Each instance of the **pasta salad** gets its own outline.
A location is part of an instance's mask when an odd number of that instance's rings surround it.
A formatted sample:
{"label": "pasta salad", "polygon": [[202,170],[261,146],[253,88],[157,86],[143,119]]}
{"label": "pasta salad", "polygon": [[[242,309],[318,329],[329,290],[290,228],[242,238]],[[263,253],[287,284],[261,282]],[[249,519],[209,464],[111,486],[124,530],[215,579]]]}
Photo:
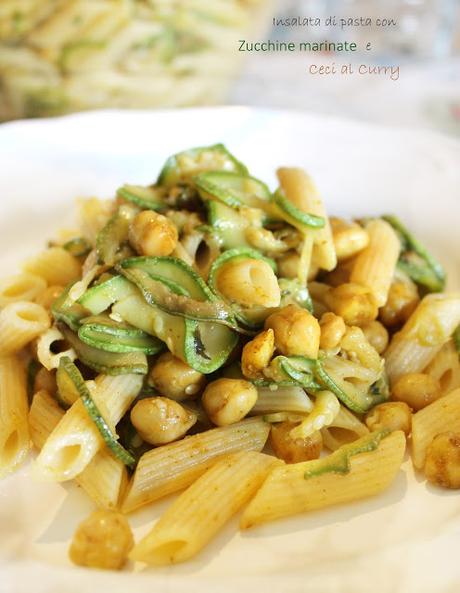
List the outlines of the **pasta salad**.
{"label": "pasta salad", "polygon": [[[283,167],[277,170],[279,187],[273,192],[221,144],[185,150],[168,158],[155,183],[148,186],[124,184],[112,200],[79,200],[79,229],[61,232],[42,252],[25,262],[20,273],[0,281],[0,477],[19,467],[34,447],[33,472],[42,479],[60,482],[75,480],[93,500],[98,509],[79,525],[68,552],[73,562],[83,566],[120,569],[128,559],[154,565],[182,562],[196,555],[234,514],[243,509],[239,527],[246,529],[282,517],[374,495],[389,487],[400,469],[409,437],[414,467],[439,487],[460,488],[460,294],[444,292],[446,276],[440,264],[393,214],[349,221],[327,215],[320,193],[303,169]],[[177,491],[181,493],[147,535],[135,544],[126,515]]]}

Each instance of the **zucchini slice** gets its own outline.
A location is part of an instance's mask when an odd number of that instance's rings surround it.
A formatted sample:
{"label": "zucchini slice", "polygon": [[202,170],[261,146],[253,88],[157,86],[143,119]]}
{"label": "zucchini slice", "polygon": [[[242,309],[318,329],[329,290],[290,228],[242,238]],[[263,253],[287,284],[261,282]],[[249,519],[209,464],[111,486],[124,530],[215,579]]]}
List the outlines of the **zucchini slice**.
{"label": "zucchini slice", "polygon": [[137,185],[126,184],[117,190],[117,195],[123,199],[130,202],[143,209],[153,210],[157,211],[167,208],[163,200],[165,193],[163,189],[155,186],[150,186],[146,187]]}
{"label": "zucchini slice", "polygon": [[[126,465],[132,467],[135,463],[135,458],[118,442],[116,433],[114,434],[100,412],[90,393],[80,372],[73,362],[67,356],[60,359],[61,382],[63,386],[65,383],[65,399],[69,401],[75,401],[79,398],[81,399],[91,420],[93,421],[105,443],[116,458]],[[62,392],[60,396],[64,397]]]}
{"label": "zucchini slice", "polygon": [[238,335],[226,326],[219,323],[194,320],[165,312],[154,305],[149,304],[138,294],[116,303],[112,310],[128,323],[148,333],[156,336],[165,343],[172,353],[198,371],[208,374],[215,371],[225,363],[238,341]]}
{"label": "zucchini slice", "polygon": [[75,332],[79,330],[80,323],[82,319],[88,316],[88,310],[80,303],[76,302],[69,306],[64,306],[71,288],[74,284],[70,284],[54,302],[51,307],[51,313],[56,321],[60,321],[64,323]]}
{"label": "zucchini slice", "polygon": [[118,260],[117,256],[122,244],[127,242],[128,238],[129,225],[137,210],[129,206],[120,206],[117,210],[98,234],[96,240],[96,249],[99,262],[111,266]]}
{"label": "zucchini slice", "polygon": [[242,206],[246,206],[258,208],[263,207],[264,202],[268,204],[271,198],[271,194],[267,186],[261,181],[248,175],[242,175],[238,173],[225,171],[209,171],[193,177],[193,183],[197,188],[203,200],[214,199],[221,201],[226,205],[232,208],[238,208]]}
{"label": "zucchini slice", "polygon": [[278,278],[278,281],[281,293],[281,302],[280,306],[284,307],[290,304],[295,304],[306,309],[311,313],[313,313],[313,303],[307,287],[302,285],[297,279]]}
{"label": "zucchini slice", "polygon": [[67,341],[75,351],[80,361],[87,366],[97,372],[110,375],[131,374],[147,374],[148,368],[146,355],[142,352],[126,352],[118,353],[105,351],[101,349],[82,342],[76,334],[64,327],[59,327]]}
{"label": "zucchini slice", "polygon": [[276,210],[279,216],[294,227],[301,231],[324,228],[325,224],[325,219],[322,217],[304,212],[298,208],[279,190],[273,194],[273,202],[276,207]]}
{"label": "zucchini slice", "polygon": [[85,238],[81,237],[77,237],[64,243],[63,248],[76,257],[86,256],[91,250],[91,246]]}
{"label": "zucchini slice", "polygon": [[315,375],[317,364],[317,360],[298,356],[293,356],[289,357],[283,356],[277,356],[272,361],[269,366],[271,378],[275,379],[276,383],[285,383],[290,381],[295,383],[307,390],[311,390],[315,391],[321,389],[321,385],[316,381]]}
{"label": "zucchini slice", "polygon": [[174,155],[168,158],[161,171],[158,179],[157,184],[170,187],[180,183],[187,183],[193,176],[206,171],[226,171],[235,172],[241,175],[247,175],[249,170],[229,152],[224,145],[219,143],[211,146],[192,148]]}
{"label": "zucchini slice", "polygon": [[[228,250],[221,254],[213,263],[210,269],[208,279],[208,283],[212,291],[220,298],[224,300],[217,287],[219,273],[224,264],[228,263],[230,260],[259,259],[264,261],[270,265],[275,272],[276,270],[276,263],[271,259],[264,256],[258,251],[254,249],[246,247],[241,247]],[[243,324],[249,328],[256,329],[260,326],[269,314],[271,310],[264,307],[240,307],[233,303],[229,304],[236,318]]]}
{"label": "zucchini slice", "polygon": [[400,239],[402,248],[398,263],[398,267],[403,271],[417,284],[422,287],[428,292],[440,292],[444,289],[446,281],[446,273],[441,265],[403,224],[395,215],[385,215],[381,218],[389,223],[397,233]]}
{"label": "zucchini slice", "polygon": [[163,349],[163,343],[156,338],[151,336],[139,329],[132,326],[114,321],[109,316],[97,316],[84,319],[78,331],[78,336],[82,342],[101,350],[120,353],[127,352],[142,352],[148,355],[153,355]]}
{"label": "zucchini slice", "polygon": [[251,247],[246,239],[245,232],[249,225],[248,220],[241,215],[238,211],[217,200],[211,199],[205,202],[208,214],[208,222],[210,229],[217,238],[222,248],[227,249],[237,248],[242,246]]}
{"label": "zucchini slice", "polygon": [[[93,315],[98,315],[109,308],[115,302],[128,296],[138,292],[137,288],[123,276],[118,275],[110,278],[88,289],[78,300],[78,304]],[[86,313],[85,317],[89,316]]]}

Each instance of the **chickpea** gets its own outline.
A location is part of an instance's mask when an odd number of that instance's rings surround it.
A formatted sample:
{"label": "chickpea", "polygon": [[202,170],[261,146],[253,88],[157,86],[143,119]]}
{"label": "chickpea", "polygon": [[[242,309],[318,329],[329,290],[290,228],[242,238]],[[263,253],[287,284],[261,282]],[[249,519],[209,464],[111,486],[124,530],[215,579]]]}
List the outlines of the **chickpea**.
{"label": "chickpea", "polygon": [[417,287],[413,282],[408,279],[395,279],[392,283],[389,290],[387,301],[384,306],[380,308],[379,317],[382,322],[386,327],[393,328],[401,325],[405,323],[416,308],[420,300],[418,293]]}
{"label": "chickpea", "polygon": [[221,378],[210,383],[206,388],[202,397],[202,404],[208,416],[212,422],[218,426],[223,426],[235,423],[239,421],[245,417],[255,404],[257,399],[257,388],[246,380]]}
{"label": "chickpea", "polygon": [[270,315],[265,321],[265,329],[273,329],[276,349],[282,354],[287,356],[294,355],[305,356],[311,358],[317,358],[318,354],[320,338],[320,327],[316,318],[305,309],[293,304],[291,304]]}
{"label": "chickpea", "polygon": [[154,445],[160,445],[172,442],[179,439],[184,436],[189,429],[197,422],[197,416],[193,413],[185,409],[178,402],[164,397],[144,398],[137,402],[132,409],[130,414],[131,422],[139,433],[143,440]]}
{"label": "chickpea", "polygon": [[346,283],[330,290],[325,296],[326,305],[337,315],[341,316],[347,325],[354,326],[360,326],[365,325],[376,319],[378,314],[378,308],[374,298],[367,288],[354,283]]}
{"label": "chickpea", "polygon": [[206,383],[206,379],[205,375],[193,369],[187,364],[169,352],[166,352],[157,359],[152,368],[149,375],[149,384],[154,387],[163,395],[177,401],[181,401],[195,396],[202,391]]}
{"label": "chickpea", "polygon": [[342,261],[356,255],[368,245],[369,241],[369,236],[366,230],[356,223],[349,223],[343,220],[343,219],[331,217],[330,221],[334,244],[338,261]]}
{"label": "chickpea", "polygon": [[319,458],[322,448],[322,436],[320,431],[316,431],[306,438],[299,438],[293,439],[290,435],[291,430],[299,423],[287,421],[271,425],[270,438],[270,442],[273,450],[276,456],[282,459],[287,463],[296,463]]}
{"label": "chickpea", "polygon": [[375,320],[362,327],[365,336],[368,341],[375,349],[381,355],[385,350],[388,344],[389,340],[389,336],[388,332],[382,323]]}
{"label": "chickpea", "polygon": [[46,309],[49,310],[56,299],[63,293],[64,287],[57,285],[52,285],[45,289],[35,300],[36,303],[42,306]]}
{"label": "chickpea", "polygon": [[338,316],[331,312],[327,312],[322,315],[320,322],[321,333],[320,342],[320,348],[326,350],[336,348],[340,343],[346,331],[346,326],[342,317]]}
{"label": "chickpea", "polygon": [[132,533],[127,520],[123,514],[112,511],[99,510],[94,512],[80,524],[75,533],[69,551],[69,558],[77,565],[95,568],[120,570],[125,563],[128,555],[134,544]]}
{"label": "chickpea", "polygon": [[427,480],[433,484],[446,488],[453,489],[460,489],[460,433],[449,431],[436,435],[428,447],[425,463],[424,470]]}
{"label": "chickpea", "polygon": [[279,306],[281,298],[280,290],[276,276],[271,267],[266,261],[252,258],[243,258],[230,261],[222,266],[217,276],[216,282],[219,292],[227,299],[240,305],[248,307],[254,306],[271,307],[275,307]]}
{"label": "chickpea", "polygon": [[129,228],[129,240],[131,244],[140,255],[153,256],[166,256],[171,254],[175,248],[178,241],[178,233],[174,224],[164,216],[148,209],[137,214],[132,221]]}
{"label": "chickpea", "polygon": [[411,430],[412,415],[409,406],[404,402],[387,402],[376,406],[366,414],[365,422],[370,431],[388,429],[391,431],[402,430],[408,436]]}
{"label": "chickpea", "polygon": [[417,411],[425,407],[440,397],[441,393],[441,388],[439,382],[429,375],[422,373],[408,373],[400,377],[395,383],[392,388],[392,398],[396,400],[406,402],[413,410]]}
{"label": "chickpea", "polygon": [[256,379],[261,376],[261,371],[268,366],[273,355],[274,349],[274,333],[271,328],[260,333],[252,340],[246,344],[243,348],[241,359],[241,363],[242,371],[244,376],[252,379]]}
{"label": "chickpea", "polygon": [[40,368],[35,376],[34,383],[34,393],[43,390],[47,391],[51,395],[56,393],[57,389],[56,376],[55,372],[50,371],[43,367]]}

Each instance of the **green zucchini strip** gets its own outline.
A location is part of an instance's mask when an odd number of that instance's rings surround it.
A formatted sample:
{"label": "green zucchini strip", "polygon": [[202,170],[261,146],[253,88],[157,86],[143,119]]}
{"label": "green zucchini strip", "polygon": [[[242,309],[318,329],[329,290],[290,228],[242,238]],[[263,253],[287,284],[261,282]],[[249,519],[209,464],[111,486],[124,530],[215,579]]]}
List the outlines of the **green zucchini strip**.
{"label": "green zucchini strip", "polygon": [[400,239],[402,248],[398,263],[398,267],[403,271],[417,284],[423,287],[429,292],[439,292],[444,289],[446,281],[446,274],[442,266],[428,251],[420,242],[403,224],[395,215],[385,215],[381,218],[389,223],[397,233]]}
{"label": "green zucchini strip", "polygon": [[219,144],[203,147],[197,147],[186,150],[169,157],[163,167],[158,178],[157,184],[170,187],[180,183],[187,183],[194,176],[205,171],[232,171],[244,175],[248,174],[247,168],[230,153],[223,144]]}
{"label": "green zucchini strip", "polygon": [[280,306],[284,307],[290,304],[295,304],[306,309],[311,313],[313,313],[313,303],[308,290],[307,286],[303,285],[296,279],[279,278],[278,281],[281,293],[281,301]]}
{"label": "green zucchini strip", "polygon": [[129,224],[133,217],[134,212],[131,207],[121,206],[109,220],[97,235],[96,242],[96,247],[99,263],[106,264],[112,266],[117,260],[117,255],[122,244],[128,240]]}
{"label": "green zucchini strip", "polygon": [[146,355],[142,352],[109,352],[95,347],[81,341],[77,335],[64,326],[60,326],[60,329],[64,335],[67,341],[76,352],[79,360],[88,367],[98,372],[110,375],[131,374],[147,374],[148,368]]}
{"label": "green zucchini strip", "polygon": [[68,241],[64,243],[63,248],[76,257],[86,256],[91,250],[91,246],[85,238],[81,237],[77,237]]}
{"label": "green zucchini strip", "polygon": [[55,320],[65,323],[69,328],[76,332],[78,331],[82,319],[88,316],[88,312],[84,306],[77,302],[73,303],[69,306],[65,304],[71,288],[75,283],[68,285],[61,295],[55,300],[51,307],[51,313]]}
{"label": "green zucchini strip", "polygon": [[[109,308],[114,303],[131,295],[138,293],[137,287],[122,276],[117,275],[91,287],[79,298],[78,303],[93,315],[98,315]],[[86,313],[85,317],[89,316]],[[75,331],[74,327],[71,328]]]}
{"label": "green zucchini strip", "polygon": [[458,354],[459,354],[460,357],[460,326],[458,326],[453,334],[453,338],[454,344]]}
{"label": "green zucchini strip", "polygon": [[242,206],[246,206],[258,208],[263,208],[263,203],[269,204],[271,196],[269,189],[262,181],[247,175],[242,175],[238,173],[225,171],[209,171],[193,177],[192,181],[205,201],[214,198],[228,206],[237,209]]}
{"label": "green zucchini strip", "polygon": [[158,211],[164,209],[166,206],[163,201],[164,191],[156,186],[146,187],[137,185],[125,184],[117,190],[117,196],[132,203],[140,208]]}
{"label": "green zucchini strip", "polygon": [[84,319],[78,331],[78,336],[81,341],[93,347],[109,352],[121,353],[126,352],[142,352],[148,355],[154,355],[165,347],[161,341],[137,328],[121,323],[114,321],[109,316],[97,316]]}
{"label": "green zucchini strip", "polygon": [[66,394],[65,399],[71,401],[80,398],[89,416],[94,423],[105,443],[114,456],[128,466],[132,467],[135,463],[135,459],[117,440],[117,436],[112,431],[100,412],[91,395],[80,372],[73,362],[67,357],[60,358],[60,367],[61,373],[65,373],[68,379],[66,383]]}
{"label": "green zucchini strip", "polygon": [[279,213],[282,217],[284,219],[293,226],[301,230],[312,229],[319,229],[325,227],[325,219],[322,217],[304,212],[298,208],[279,190],[273,194],[273,201],[276,206]]}

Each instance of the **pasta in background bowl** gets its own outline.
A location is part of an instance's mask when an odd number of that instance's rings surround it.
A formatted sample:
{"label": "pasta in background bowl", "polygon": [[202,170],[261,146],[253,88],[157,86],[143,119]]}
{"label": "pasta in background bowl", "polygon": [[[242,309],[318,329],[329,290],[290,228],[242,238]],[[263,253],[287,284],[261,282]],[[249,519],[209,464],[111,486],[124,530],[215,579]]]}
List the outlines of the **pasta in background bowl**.
{"label": "pasta in background bowl", "polygon": [[[250,165],[251,173],[274,184],[272,172],[281,164],[302,166],[310,171],[320,189],[328,212],[346,216],[371,217],[390,211],[402,217],[437,257],[447,264],[452,290],[458,287],[454,232],[458,181],[458,146],[435,136],[386,130],[331,120],[282,113],[235,108],[158,114],[116,113],[91,114],[26,126],[6,126],[0,135],[0,146],[8,174],[1,193],[12,197],[2,204],[2,231],[8,247],[4,265],[13,271],[17,262],[36,251],[44,236],[54,236],[50,230],[76,194],[109,195],[127,179],[150,184],[165,157],[188,146],[212,144],[223,139],[234,154]],[[417,560],[420,553],[430,554],[436,564],[446,554],[459,505],[458,498],[434,491],[415,479],[408,463],[387,494],[349,506],[303,515],[261,528],[253,535],[234,537],[217,558],[210,553],[174,569],[173,586],[180,588],[182,579],[198,571],[189,581],[192,591],[210,580],[224,578],[244,591],[251,574],[262,587],[270,563],[270,579],[282,578],[287,590],[295,590],[300,582],[316,591],[323,585],[334,591],[346,577],[353,583],[361,576],[365,581],[371,570],[400,571],[411,588],[450,583],[456,576],[454,564],[441,576],[422,570]],[[19,549],[31,575],[47,570],[41,562],[65,563],[65,548],[77,524],[75,505],[90,507],[73,490],[68,497],[61,487],[40,482],[31,489],[27,474],[21,473],[2,482],[8,504],[1,514],[5,549],[10,559],[18,557]],[[11,221],[22,220],[24,231],[28,221],[38,220],[42,211],[44,220],[33,236],[18,239],[10,232]],[[177,132],[155,149],[139,131],[168,129],[173,121]],[[2,569],[12,587],[27,587],[27,582],[15,576],[16,564],[10,560]],[[134,524],[147,525],[169,502],[134,516]],[[48,583],[59,581],[66,572],[63,568],[47,569]],[[161,583],[169,572],[159,568],[148,574],[148,581]],[[34,177],[34,185],[23,179],[22,171],[25,158]],[[80,573],[72,578],[79,589],[94,578]],[[96,140],[89,147],[84,128],[91,128]],[[70,135],[73,139],[72,150],[62,150],[63,140]],[[441,529],[442,535],[428,544],[420,542]],[[406,566],[401,565],[396,551],[406,549]],[[116,577],[97,575],[95,579],[110,579],[111,586],[118,587]],[[15,517],[24,516],[25,511],[30,514],[18,530]],[[217,540],[218,549],[230,535],[230,529]],[[331,562],[340,563],[342,572],[330,570]],[[239,565],[241,576],[235,577],[230,565]],[[426,430],[423,414],[416,430]],[[401,146],[400,155],[394,155],[394,142]],[[141,588],[146,577],[134,575]],[[71,276],[72,269],[64,263],[60,266]],[[134,387],[127,384],[123,388],[127,396]],[[10,496],[17,487],[23,498]],[[289,179],[285,179],[285,192],[289,196]],[[381,590],[393,590],[390,580]],[[111,141],[114,128],[119,142]],[[433,201],[434,191],[443,198]],[[442,231],[434,222],[442,219]],[[431,371],[442,375],[442,367]],[[391,374],[400,372],[393,364]],[[20,542],[12,535],[22,533]],[[365,548],[365,560],[358,557]],[[379,237],[378,227],[371,234]],[[416,562],[418,573],[411,571]],[[422,573],[425,586],[418,580]],[[351,420],[342,418],[342,426]]]}

